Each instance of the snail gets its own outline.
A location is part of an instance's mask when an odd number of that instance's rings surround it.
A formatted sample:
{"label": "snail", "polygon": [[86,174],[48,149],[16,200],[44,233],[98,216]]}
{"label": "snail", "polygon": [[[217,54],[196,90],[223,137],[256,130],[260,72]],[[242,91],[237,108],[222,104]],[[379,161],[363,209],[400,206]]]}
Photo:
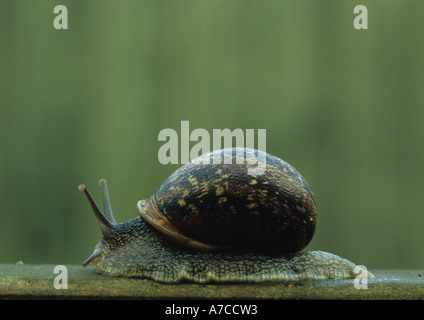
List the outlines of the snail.
{"label": "snail", "polygon": [[[355,270],[355,264],[334,254],[322,251],[302,251],[312,239],[317,221],[317,209],[312,191],[303,176],[290,164],[263,151],[245,148],[231,148],[215,151],[199,156],[176,170],[157,190],[149,199],[137,201],[138,216],[126,222],[116,223],[112,213],[106,180],[100,180],[103,191],[105,213],[103,214],[84,185],[78,186],[88,199],[100,227],[103,237],[83,265],[96,264],[97,273],[107,275],[149,279],[164,283],[192,282],[196,283],[225,282],[258,282],[309,279],[355,278]],[[262,174],[248,174],[254,161],[265,169]]]}

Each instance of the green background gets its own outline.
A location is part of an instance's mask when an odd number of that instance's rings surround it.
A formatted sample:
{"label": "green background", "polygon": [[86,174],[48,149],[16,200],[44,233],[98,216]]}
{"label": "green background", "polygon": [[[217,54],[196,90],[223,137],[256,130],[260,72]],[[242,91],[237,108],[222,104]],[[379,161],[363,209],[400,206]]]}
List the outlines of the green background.
{"label": "green background", "polygon": [[[0,8],[0,263],[29,263],[79,264],[90,255],[101,234],[86,199],[76,188],[83,182],[101,204],[101,190],[97,183],[102,176],[108,180],[115,216],[118,222],[136,217],[136,201],[149,197],[179,165],[160,165],[157,155],[162,142],[157,141],[160,129],[171,128],[179,132],[181,120],[190,120],[190,129],[266,129],[266,151],[291,163],[305,176],[315,194],[319,211],[319,220],[315,236],[307,249],[329,251],[371,268],[423,268],[424,132],[424,3],[420,0],[373,1],[255,0],[55,1],[1,0]],[[54,30],[54,5],[67,5],[69,15],[69,30]],[[368,6],[369,30],[355,30],[353,9],[357,4]]]}

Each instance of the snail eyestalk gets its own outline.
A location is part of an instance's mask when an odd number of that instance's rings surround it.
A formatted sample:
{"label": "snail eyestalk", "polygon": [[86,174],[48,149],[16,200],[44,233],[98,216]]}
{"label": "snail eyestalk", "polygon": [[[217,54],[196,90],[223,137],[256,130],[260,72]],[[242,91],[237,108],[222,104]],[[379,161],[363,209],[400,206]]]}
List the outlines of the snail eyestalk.
{"label": "snail eyestalk", "polygon": [[113,222],[109,221],[99,208],[89,192],[85,186],[86,185],[81,185],[78,187],[79,191],[80,191],[84,192],[90,204],[96,218],[97,222],[98,222],[102,233],[105,238],[110,238],[113,234],[113,227],[115,223],[113,220]]}
{"label": "snail eyestalk", "polygon": [[100,178],[99,183],[103,190],[103,195],[105,215],[108,220],[113,224],[116,224],[116,222],[113,216],[113,214],[111,206],[110,199],[107,186],[107,183],[105,179],[101,179]]}

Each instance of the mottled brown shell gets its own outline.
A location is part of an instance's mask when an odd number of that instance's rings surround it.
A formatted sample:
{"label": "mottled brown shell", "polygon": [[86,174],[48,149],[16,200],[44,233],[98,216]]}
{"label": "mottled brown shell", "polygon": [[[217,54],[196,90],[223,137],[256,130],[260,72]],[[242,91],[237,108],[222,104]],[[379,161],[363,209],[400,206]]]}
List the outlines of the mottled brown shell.
{"label": "mottled brown shell", "polygon": [[[232,164],[225,164],[223,159],[219,165],[214,163],[206,164],[201,161],[208,157],[212,159],[219,157],[224,159],[224,154],[228,149],[214,151],[193,160],[180,168],[166,180],[150,199],[138,202],[138,209],[142,218],[162,233],[185,246],[208,250],[224,247],[232,247],[263,252],[290,253],[302,250],[310,241],[314,233],[317,221],[316,208],[313,195],[306,181],[295,168],[283,160],[258,150],[242,149],[242,158],[236,154],[240,149],[230,149]],[[265,160],[265,169],[262,174],[250,175],[247,168],[253,167],[247,161],[253,156]],[[243,164],[236,164],[238,159]]]}

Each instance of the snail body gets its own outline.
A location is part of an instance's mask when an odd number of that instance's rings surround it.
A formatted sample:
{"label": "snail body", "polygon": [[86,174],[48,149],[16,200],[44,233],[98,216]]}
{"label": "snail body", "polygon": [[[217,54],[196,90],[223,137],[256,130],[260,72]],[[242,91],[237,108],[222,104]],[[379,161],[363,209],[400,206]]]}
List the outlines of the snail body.
{"label": "snail body", "polygon": [[[314,235],[317,219],[317,210],[313,194],[307,182],[297,170],[285,161],[261,151],[242,148],[215,150],[199,157],[186,164],[172,174],[149,199],[139,201],[136,206],[140,216],[123,223],[116,223],[111,210],[106,181],[101,179],[104,194],[105,214],[100,211],[85,186],[81,185],[79,189],[85,192],[104,235],[92,254],[82,265],[97,264],[97,272],[108,275],[151,279],[159,282],[174,283],[185,281],[198,283],[221,282],[250,282],[337,278],[354,278],[355,264],[330,253],[319,251],[302,252]],[[266,169],[261,174],[248,174],[253,158]]]}

